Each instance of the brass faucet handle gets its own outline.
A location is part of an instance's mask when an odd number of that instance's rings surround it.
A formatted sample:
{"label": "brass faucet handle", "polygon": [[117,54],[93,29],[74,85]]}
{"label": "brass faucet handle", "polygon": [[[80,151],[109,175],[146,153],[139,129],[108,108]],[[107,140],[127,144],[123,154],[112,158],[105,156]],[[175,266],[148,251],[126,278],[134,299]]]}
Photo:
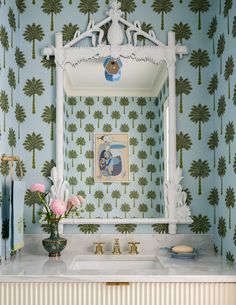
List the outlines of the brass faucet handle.
{"label": "brass faucet handle", "polygon": [[104,254],[103,245],[106,243],[102,242],[94,242],[95,246],[96,245],[94,254],[99,255],[100,255]]}
{"label": "brass faucet handle", "polygon": [[134,254],[139,254],[138,250],[137,245],[141,243],[139,242],[128,242],[129,245],[131,245],[130,248],[129,254],[136,255]]}

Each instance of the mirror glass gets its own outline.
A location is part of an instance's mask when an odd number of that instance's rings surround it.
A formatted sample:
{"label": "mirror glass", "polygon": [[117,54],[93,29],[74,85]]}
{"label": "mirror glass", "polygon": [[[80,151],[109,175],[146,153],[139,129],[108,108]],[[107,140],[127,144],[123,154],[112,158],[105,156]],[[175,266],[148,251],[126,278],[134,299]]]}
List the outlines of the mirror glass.
{"label": "mirror glass", "polygon": [[[162,64],[162,68],[149,85],[152,89],[154,80],[158,88],[153,96],[147,96],[134,94],[130,96],[118,86],[124,86],[124,83],[108,83],[107,86],[113,86],[113,95],[103,96],[94,96],[92,88],[90,96],[65,96],[65,102],[64,155],[65,159],[64,168],[64,175],[70,185],[72,194],[80,193],[85,199],[84,211],[78,217],[83,218],[102,218],[107,219],[122,218],[157,218],[164,217],[165,211],[163,192],[163,183],[166,173],[165,165],[168,157],[168,139],[167,135],[168,113],[168,81],[166,64]],[[133,79],[129,81],[130,86],[137,86],[134,73],[130,73]],[[143,70],[136,71],[138,82]],[[100,170],[96,177],[95,168]],[[126,178],[117,180],[118,175]],[[120,135],[128,135],[126,146],[126,138]],[[75,79],[74,83],[79,83],[79,79]],[[143,76],[147,76],[147,70]],[[102,92],[102,86],[98,89]],[[73,76],[76,77],[76,71]],[[156,65],[157,69],[161,68]]]}

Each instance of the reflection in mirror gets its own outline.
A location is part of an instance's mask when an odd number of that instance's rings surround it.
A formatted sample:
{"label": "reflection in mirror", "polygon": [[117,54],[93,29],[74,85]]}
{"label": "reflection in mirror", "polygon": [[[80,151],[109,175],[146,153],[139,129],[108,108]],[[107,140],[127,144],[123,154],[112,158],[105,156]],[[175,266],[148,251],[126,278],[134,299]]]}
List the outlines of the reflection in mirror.
{"label": "reflection in mirror", "polygon": [[[66,97],[65,112],[64,155],[65,159],[64,166],[64,175],[70,185],[71,193],[80,193],[86,200],[84,211],[80,214],[80,218],[100,218],[105,219],[124,218],[159,218],[165,216],[165,210],[163,192],[163,183],[166,171],[165,166],[168,156],[167,128],[168,118],[168,98],[169,92],[168,88],[167,69],[165,65],[164,73],[156,75],[155,84],[158,84],[158,91],[156,96],[139,96],[131,97],[127,96],[119,89],[117,96],[80,96]],[[108,177],[104,182],[95,182],[94,169],[95,152],[94,147],[94,133],[104,134],[109,133],[128,133],[129,137],[129,182],[112,182],[112,177]],[[108,166],[115,163],[117,159],[113,158],[107,162]]]}

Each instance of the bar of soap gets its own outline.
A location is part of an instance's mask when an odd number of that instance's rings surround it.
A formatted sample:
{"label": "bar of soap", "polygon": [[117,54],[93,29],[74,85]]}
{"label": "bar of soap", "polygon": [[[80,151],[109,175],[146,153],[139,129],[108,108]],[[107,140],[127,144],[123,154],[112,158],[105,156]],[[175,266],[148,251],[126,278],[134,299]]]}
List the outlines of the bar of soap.
{"label": "bar of soap", "polygon": [[171,250],[175,253],[191,253],[193,252],[193,248],[190,246],[182,245],[178,245],[173,247],[172,248]]}

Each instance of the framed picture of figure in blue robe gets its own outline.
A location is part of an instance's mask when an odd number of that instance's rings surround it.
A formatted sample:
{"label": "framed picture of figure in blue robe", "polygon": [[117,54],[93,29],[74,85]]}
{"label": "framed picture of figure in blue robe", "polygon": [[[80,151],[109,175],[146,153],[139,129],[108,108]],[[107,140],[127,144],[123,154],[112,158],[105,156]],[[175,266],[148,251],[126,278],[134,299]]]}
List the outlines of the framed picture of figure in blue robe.
{"label": "framed picture of figure in blue robe", "polygon": [[129,182],[129,133],[94,133],[94,178],[95,182]]}

